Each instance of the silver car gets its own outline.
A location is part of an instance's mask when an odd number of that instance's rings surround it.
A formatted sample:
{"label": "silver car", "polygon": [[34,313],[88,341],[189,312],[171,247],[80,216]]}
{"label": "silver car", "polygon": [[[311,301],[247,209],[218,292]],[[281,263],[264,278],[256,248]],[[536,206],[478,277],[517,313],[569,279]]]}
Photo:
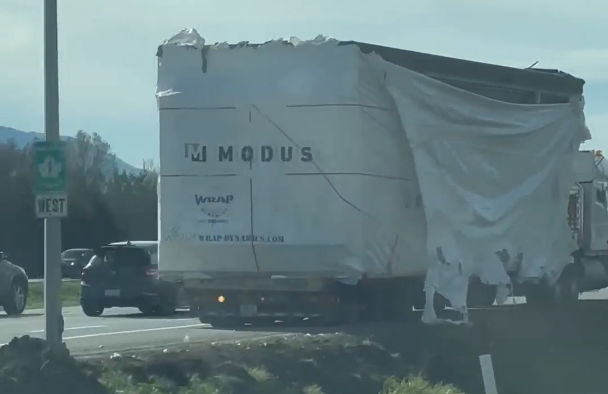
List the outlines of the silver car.
{"label": "silver car", "polygon": [[8,315],[19,315],[25,310],[28,294],[28,277],[24,269],[10,262],[6,253],[0,252],[0,304]]}

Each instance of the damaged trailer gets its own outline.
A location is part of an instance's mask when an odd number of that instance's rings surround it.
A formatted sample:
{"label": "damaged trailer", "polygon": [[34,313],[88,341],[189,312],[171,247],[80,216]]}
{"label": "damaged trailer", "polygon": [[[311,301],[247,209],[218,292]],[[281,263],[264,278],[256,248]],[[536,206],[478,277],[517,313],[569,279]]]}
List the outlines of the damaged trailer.
{"label": "damaged trailer", "polygon": [[[263,44],[208,44],[191,28],[171,38],[159,46],[157,95],[160,121],[159,234],[159,274],[182,287],[200,321],[222,326],[269,320],[297,320],[311,317],[331,324],[405,317],[425,302],[424,285],[430,259],[437,258],[427,239],[428,208],[435,203],[424,193],[434,182],[422,181],[417,159],[429,156],[417,147],[426,126],[437,132],[454,126],[451,110],[460,110],[459,119],[482,131],[498,127],[514,135],[527,133],[542,141],[546,125],[556,125],[556,136],[572,135],[560,145],[559,138],[552,140],[555,150],[567,152],[583,138],[577,129],[584,81],[564,73],[546,70],[516,69],[360,43],[319,38],[309,41],[273,41]],[[494,302],[495,285],[474,284],[468,293],[469,305]],[[567,179],[569,157],[546,152],[552,166],[543,169],[553,177],[565,168]],[[478,139],[495,146],[496,137],[478,135]],[[503,137],[515,150],[522,142],[515,138]],[[537,164],[539,158],[520,160],[522,166]],[[536,188],[539,195],[547,191],[544,184]],[[493,121],[484,126],[478,122],[492,117]],[[531,104],[528,111],[514,104]]]}

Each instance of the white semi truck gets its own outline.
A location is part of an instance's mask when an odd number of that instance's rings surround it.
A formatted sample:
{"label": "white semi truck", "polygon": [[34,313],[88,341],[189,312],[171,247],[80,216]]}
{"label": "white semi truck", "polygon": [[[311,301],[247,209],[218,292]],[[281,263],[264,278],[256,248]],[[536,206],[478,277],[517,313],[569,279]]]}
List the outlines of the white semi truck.
{"label": "white semi truck", "polygon": [[[556,70],[519,69],[437,56],[362,43],[319,39],[307,42],[278,40],[259,45],[246,43],[209,45],[193,30],[185,30],[158,47],[159,74],[157,92],[160,120],[159,241],[159,272],[163,279],[179,283],[199,319],[219,327],[265,320],[317,319],[331,324],[404,317],[425,304],[424,285],[431,245],[427,237],[470,217],[489,214],[485,206],[466,207],[453,217],[440,204],[453,199],[437,184],[447,156],[453,156],[452,171],[443,186],[467,183],[476,171],[449,150],[436,157],[441,146],[423,139],[440,132],[448,141],[452,125],[455,133],[476,130],[478,146],[470,157],[481,158],[486,149],[513,153],[523,146],[521,157],[515,163],[486,160],[497,171],[513,166],[513,171],[496,183],[489,169],[470,190],[501,194],[529,170],[544,180],[508,203],[522,210],[510,223],[522,227],[522,219],[546,195],[556,192],[537,218],[558,223],[567,206],[567,193],[573,173],[574,151],[583,139],[579,122],[584,81]],[[578,291],[608,284],[603,278],[593,285],[581,278],[596,278],[602,262],[588,260],[601,241],[580,238],[581,248],[560,281],[523,287],[534,303],[562,300],[564,282],[573,289],[572,277],[581,279]],[[467,295],[469,306],[493,304],[496,282],[485,285],[473,278]],[[596,208],[596,180],[577,183],[577,201],[591,204],[587,210],[577,207],[577,219]],[[521,274],[521,264],[508,265],[517,253],[505,250],[493,256],[512,278]],[[473,228],[452,245],[445,237],[435,243],[452,252],[478,229]],[[501,244],[500,234],[479,242],[491,248]],[[525,147],[546,142],[555,152]],[[586,225],[573,225],[578,235]],[[527,134],[527,142],[512,136]],[[464,192],[453,197],[466,201]],[[556,234],[553,241],[563,240],[563,234]],[[526,158],[539,152],[537,161]],[[606,219],[606,193],[602,187]],[[423,117],[435,110],[437,117]]]}
{"label": "white semi truck", "polygon": [[549,283],[542,281],[539,286],[533,283],[521,287],[529,304],[540,306],[570,306],[577,301],[582,292],[602,289],[608,286],[608,205],[607,201],[608,184],[607,163],[602,151],[586,150],[579,152],[576,158],[574,169],[576,183],[571,187],[567,210],[568,223],[572,231],[572,238],[577,248],[572,254],[572,262],[565,267],[557,283]]}

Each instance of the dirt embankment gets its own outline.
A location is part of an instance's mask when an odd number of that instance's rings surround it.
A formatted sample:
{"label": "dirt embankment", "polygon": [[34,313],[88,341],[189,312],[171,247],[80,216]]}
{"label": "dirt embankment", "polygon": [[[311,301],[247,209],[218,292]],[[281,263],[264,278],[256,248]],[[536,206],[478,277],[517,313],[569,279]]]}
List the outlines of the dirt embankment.
{"label": "dirt embankment", "polygon": [[[473,312],[474,327],[429,327],[413,322],[341,328],[340,333],[311,330],[307,333],[292,333],[270,339],[218,344],[187,344],[171,351],[149,351],[77,361],[70,357],[67,351],[51,352],[42,340],[23,337],[0,349],[0,394],[66,394],[74,392],[101,394],[120,392],[124,394],[150,392],[154,389],[165,393],[306,394],[397,394],[484,393],[478,356],[487,352],[493,356],[499,394],[536,394],[541,393],[564,394],[587,394],[604,392],[608,384],[608,376],[605,372],[605,360],[608,356],[608,318],[597,309],[567,316],[533,311],[503,311],[482,314]],[[458,390],[441,386],[431,387],[440,382],[452,383]],[[423,376],[430,384],[421,379],[402,380],[412,376]]]}
{"label": "dirt embankment", "polygon": [[61,394],[71,392],[94,394],[105,394],[106,390],[93,375],[88,373],[84,365],[74,360],[66,349],[58,351],[51,351],[44,340],[25,336],[20,338],[15,338],[8,344],[0,348],[0,393],[7,394],[27,394],[54,393]]}

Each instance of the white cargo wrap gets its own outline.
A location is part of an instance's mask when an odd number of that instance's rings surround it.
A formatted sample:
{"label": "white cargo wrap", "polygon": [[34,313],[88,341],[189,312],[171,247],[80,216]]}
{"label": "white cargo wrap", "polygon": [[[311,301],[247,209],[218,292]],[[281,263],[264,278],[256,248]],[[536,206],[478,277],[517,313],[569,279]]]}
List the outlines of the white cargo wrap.
{"label": "white cargo wrap", "polygon": [[392,98],[383,85],[383,72],[359,60],[360,52],[356,46],[337,46],[334,41],[291,46],[276,41],[257,48],[247,47],[232,49],[220,46],[208,49],[206,71],[202,72],[201,51],[168,44],[163,45],[159,68],[158,94],[160,113],[160,261],[171,261],[161,269],[193,276],[235,272],[358,277],[364,273],[373,276],[424,275],[426,264],[424,217],[412,157]]}
{"label": "white cargo wrap", "polygon": [[[160,117],[159,248],[161,273],[168,276],[199,277],[236,273],[359,278],[363,274],[373,277],[424,275],[431,266],[426,288],[445,294],[456,306],[463,304],[467,289],[462,280],[473,274],[481,276],[484,282],[502,284],[510,280],[494,252],[504,249],[525,254],[523,276],[536,276],[562,268],[570,251],[565,208],[573,171],[573,156],[582,141],[588,138],[581,102],[551,105],[515,105],[484,98],[389,63],[374,54],[362,54],[357,45],[341,45],[334,40],[293,41],[287,45],[280,40],[257,46],[204,45],[204,40],[193,30],[186,30],[159,47],[158,102]],[[446,261],[438,265],[437,248],[441,248]]]}

